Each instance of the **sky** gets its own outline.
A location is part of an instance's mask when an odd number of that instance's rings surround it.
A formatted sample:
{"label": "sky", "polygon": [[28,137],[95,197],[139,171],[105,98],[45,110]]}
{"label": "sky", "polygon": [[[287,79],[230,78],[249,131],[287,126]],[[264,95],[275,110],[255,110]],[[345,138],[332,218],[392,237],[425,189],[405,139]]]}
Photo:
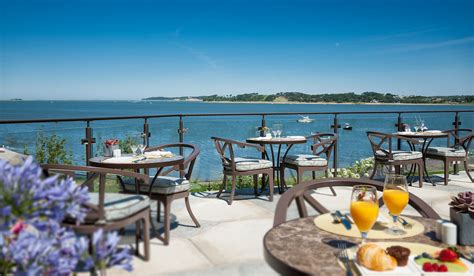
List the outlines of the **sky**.
{"label": "sky", "polygon": [[405,95],[474,95],[474,1],[445,0],[378,1],[257,1],[114,1],[110,0],[84,1],[18,1],[0,0],[0,99],[103,99],[126,100],[152,96],[189,96],[219,94],[235,94],[255,92],[267,94],[285,91],[297,91],[311,94],[372,91]]}

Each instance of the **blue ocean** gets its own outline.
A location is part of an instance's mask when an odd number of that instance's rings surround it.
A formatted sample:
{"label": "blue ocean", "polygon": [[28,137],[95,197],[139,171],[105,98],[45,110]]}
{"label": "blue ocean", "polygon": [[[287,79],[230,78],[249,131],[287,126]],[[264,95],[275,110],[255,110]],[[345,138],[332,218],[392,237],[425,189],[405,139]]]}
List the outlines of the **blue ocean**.
{"label": "blue ocean", "polygon": [[[338,104],[290,104],[218,103],[162,101],[1,101],[0,106],[0,120],[103,117],[120,116],[171,114],[290,112],[334,112],[357,111],[404,111],[417,110],[421,111],[444,110],[474,110],[473,105],[378,105]],[[196,144],[201,150],[194,173],[194,178],[205,181],[219,179],[222,168],[219,158],[210,137],[215,136],[244,141],[247,137],[256,137],[257,128],[261,123],[261,116],[226,116],[224,117],[184,117],[184,126],[187,130],[183,141]],[[0,126],[0,143],[13,150],[23,152],[26,147],[33,154],[37,135],[40,131],[46,135],[56,134],[66,139],[68,151],[72,151],[74,163],[85,164],[85,150],[81,142],[85,135],[85,122],[66,122],[62,123],[6,124]],[[339,129],[340,138],[338,147],[339,167],[347,166],[358,160],[372,155],[365,131],[396,132],[397,114],[376,114],[338,115],[339,124],[349,123],[353,130]],[[332,132],[333,115],[309,115],[313,122],[304,124],[296,122],[300,117],[296,115],[267,116],[267,126],[271,127],[275,124],[283,124],[283,135],[308,135],[314,132]],[[94,154],[98,153],[103,141],[112,138],[123,139],[128,136],[135,136],[143,131],[143,119],[103,121],[92,121],[93,135],[96,139]],[[157,118],[148,120],[151,134],[150,145],[178,142],[178,118]],[[417,118],[421,118],[429,129],[438,130],[450,129],[454,120],[454,113],[429,113],[403,114],[403,122],[414,127]],[[462,128],[474,128],[474,113],[460,113]],[[292,153],[309,151],[309,144],[292,147]],[[246,149],[242,154],[258,156],[256,152]],[[444,146],[447,140],[433,142]]]}

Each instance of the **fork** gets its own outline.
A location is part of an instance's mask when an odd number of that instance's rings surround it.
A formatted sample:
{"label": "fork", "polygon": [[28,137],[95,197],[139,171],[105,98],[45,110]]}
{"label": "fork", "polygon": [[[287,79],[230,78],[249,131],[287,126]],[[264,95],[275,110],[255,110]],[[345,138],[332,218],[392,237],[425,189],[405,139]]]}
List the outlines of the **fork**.
{"label": "fork", "polygon": [[339,250],[338,257],[343,263],[346,269],[346,276],[351,276],[353,275],[351,267],[349,258],[347,252],[347,247],[345,242],[339,242],[338,245],[337,244]]}

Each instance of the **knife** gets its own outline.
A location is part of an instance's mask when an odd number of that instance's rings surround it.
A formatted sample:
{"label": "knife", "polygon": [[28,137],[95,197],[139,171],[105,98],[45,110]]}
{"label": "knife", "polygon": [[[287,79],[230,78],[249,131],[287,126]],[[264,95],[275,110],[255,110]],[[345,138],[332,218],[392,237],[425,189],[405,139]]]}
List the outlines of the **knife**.
{"label": "knife", "polygon": [[345,218],[340,211],[335,211],[336,214],[340,219],[342,223],[347,230],[350,230],[352,227],[350,222]]}

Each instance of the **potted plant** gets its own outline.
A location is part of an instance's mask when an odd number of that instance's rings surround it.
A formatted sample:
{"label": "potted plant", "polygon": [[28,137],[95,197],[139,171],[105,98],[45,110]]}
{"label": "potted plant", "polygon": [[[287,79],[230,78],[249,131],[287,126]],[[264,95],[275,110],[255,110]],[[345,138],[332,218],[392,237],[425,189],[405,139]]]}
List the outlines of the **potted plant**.
{"label": "potted plant", "polygon": [[452,197],[450,212],[450,217],[451,221],[457,225],[458,229],[458,243],[462,245],[474,245],[474,193],[469,191],[460,193],[456,197]]}

